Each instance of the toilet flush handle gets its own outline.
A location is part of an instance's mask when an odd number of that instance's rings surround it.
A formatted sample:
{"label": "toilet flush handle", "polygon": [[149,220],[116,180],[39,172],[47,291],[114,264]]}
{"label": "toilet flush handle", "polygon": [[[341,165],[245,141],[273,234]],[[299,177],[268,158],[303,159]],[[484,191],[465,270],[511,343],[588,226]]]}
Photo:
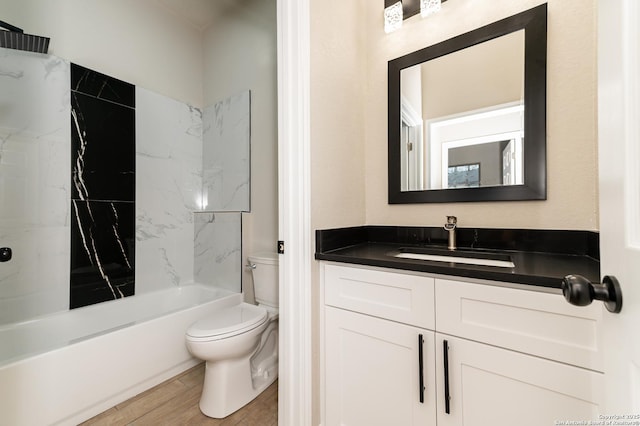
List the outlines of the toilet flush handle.
{"label": "toilet flush handle", "polygon": [[254,264],[248,261],[247,264],[246,266],[245,264],[245,268],[248,270],[251,270],[256,269],[256,264]]}

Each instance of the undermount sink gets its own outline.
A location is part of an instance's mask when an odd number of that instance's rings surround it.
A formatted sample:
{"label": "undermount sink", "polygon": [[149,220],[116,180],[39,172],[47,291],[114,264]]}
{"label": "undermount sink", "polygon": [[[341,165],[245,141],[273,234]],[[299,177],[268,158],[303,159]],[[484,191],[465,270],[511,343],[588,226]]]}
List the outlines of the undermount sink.
{"label": "undermount sink", "polygon": [[435,248],[424,248],[401,248],[399,253],[394,254],[393,257],[400,258],[429,261],[465,264],[483,266],[489,266],[507,268],[514,268],[515,266],[509,255],[495,253],[479,252],[463,250],[450,250]]}

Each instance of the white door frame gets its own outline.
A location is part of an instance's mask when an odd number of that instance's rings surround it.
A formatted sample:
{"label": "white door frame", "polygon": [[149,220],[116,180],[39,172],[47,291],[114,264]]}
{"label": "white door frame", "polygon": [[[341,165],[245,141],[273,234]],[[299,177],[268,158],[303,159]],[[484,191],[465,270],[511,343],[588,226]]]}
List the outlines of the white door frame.
{"label": "white door frame", "polygon": [[311,286],[312,238],[310,216],[310,41],[309,0],[277,0],[278,133],[279,239],[285,242],[285,254],[279,256],[280,299],[279,304],[280,339],[279,344],[279,386],[278,421],[281,426],[288,425],[303,426],[312,424],[312,367]]}

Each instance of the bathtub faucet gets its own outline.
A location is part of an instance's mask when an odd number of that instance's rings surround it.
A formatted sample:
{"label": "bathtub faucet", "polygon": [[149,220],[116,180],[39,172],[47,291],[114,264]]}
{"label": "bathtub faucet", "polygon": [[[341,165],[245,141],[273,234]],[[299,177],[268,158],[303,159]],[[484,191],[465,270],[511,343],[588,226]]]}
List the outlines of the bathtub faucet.
{"label": "bathtub faucet", "polygon": [[449,235],[448,236],[448,250],[456,250],[456,238],[455,229],[457,226],[457,216],[447,216],[447,223],[444,225],[444,229],[448,231]]}

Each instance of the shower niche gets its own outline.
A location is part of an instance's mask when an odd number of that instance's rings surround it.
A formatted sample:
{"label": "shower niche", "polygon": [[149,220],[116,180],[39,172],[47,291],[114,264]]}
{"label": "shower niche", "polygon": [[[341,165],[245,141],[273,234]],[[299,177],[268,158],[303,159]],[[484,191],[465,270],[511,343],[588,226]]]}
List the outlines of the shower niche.
{"label": "shower niche", "polygon": [[218,287],[238,292],[242,292],[242,280],[243,274],[242,231],[243,213],[250,213],[251,185],[250,162],[251,142],[251,92],[246,90],[203,108],[202,188],[202,208],[194,213],[195,240],[194,245],[194,281],[202,283],[211,283]]}
{"label": "shower niche", "polygon": [[251,96],[250,91],[245,90],[203,109],[203,191],[202,210],[207,211],[230,212],[250,212],[250,184]]}

